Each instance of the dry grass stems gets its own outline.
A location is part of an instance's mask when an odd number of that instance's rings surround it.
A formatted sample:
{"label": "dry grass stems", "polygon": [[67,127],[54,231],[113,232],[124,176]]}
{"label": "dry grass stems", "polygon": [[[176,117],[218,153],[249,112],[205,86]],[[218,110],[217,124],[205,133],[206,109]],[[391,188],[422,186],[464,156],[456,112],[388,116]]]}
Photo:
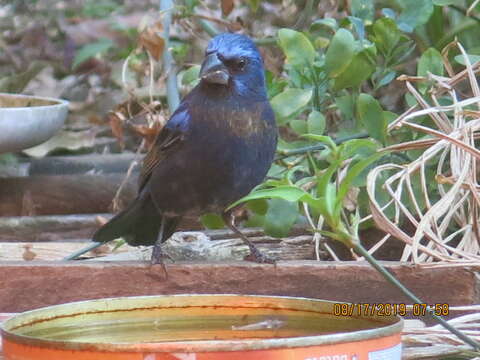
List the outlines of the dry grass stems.
{"label": "dry grass stems", "polygon": [[[409,91],[417,101],[417,105],[412,107],[389,125],[389,130],[402,128],[407,128],[419,134],[420,139],[391,146],[386,149],[395,152],[405,152],[411,150],[424,150],[418,157],[409,163],[401,165],[391,163],[378,166],[369,173],[367,181],[367,189],[369,197],[372,217],[379,228],[386,232],[386,236],[371,249],[371,254],[390,239],[397,239],[406,243],[400,260],[414,263],[444,266],[451,263],[473,266],[480,266],[480,187],[477,181],[477,166],[480,162],[480,151],[476,149],[474,141],[480,137],[480,91],[476,76],[480,69],[480,61],[472,65],[462,46],[455,43],[462,53],[467,68],[458,74],[453,74],[451,65],[445,59],[445,64],[449,77],[430,75],[427,80],[434,83],[424,96],[412,85],[408,76],[402,76]],[[430,121],[424,121],[427,115]]]}
{"label": "dry grass stems", "polygon": [[[404,347],[403,360],[439,359],[451,356],[459,356],[462,358],[475,358],[480,356],[478,352],[472,351],[471,347],[465,344],[454,335],[440,325],[428,327],[422,326],[409,326],[407,321],[407,325],[403,331],[402,336],[402,342]],[[448,310],[452,313],[458,311],[463,313],[468,312],[474,312],[469,314],[456,317],[448,322],[477,341],[480,341],[480,305],[471,305],[473,306],[452,307]]]}
{"label": "dry grass stems", "polygon": [[[451,43],[443,52],[444,64],[449,77],[442,77],[430,74],[427,80],[434,83],[423,96],[412,84],[418,78],[400,77],[418,103],[389,125],[389,130],[407,128],[419,134],[418,140],[401,143],[386,148],[393,152],[422,151],[417,158],[406,164],[385,164],[377,167],[368,174],[367,189],[370,202],[371,216],[379,228],[386,233],[385,237],[368,251],[372,254],[386,242],[395,239],[404,242],[403,253],[400,260],[430,267],[444,267],[451,266],[480,267],[480,187],[477,180],[480,152],[475,146],[475,140],[480,139],[480,91],[476,75],[480,70],[480,61],[472,65],[463,47],[458,43]],[[480,356],[455,336],[440,326],[407,329],[403,331],[404,359],[436,359],[455,355],[476,357]],[[474,313],[451,319],[450,324],[480,342],[480,312],[477,305],[462,309]],[[455,75],[447,58],[448,51],[456,46],[463,56],[467,68]]]}

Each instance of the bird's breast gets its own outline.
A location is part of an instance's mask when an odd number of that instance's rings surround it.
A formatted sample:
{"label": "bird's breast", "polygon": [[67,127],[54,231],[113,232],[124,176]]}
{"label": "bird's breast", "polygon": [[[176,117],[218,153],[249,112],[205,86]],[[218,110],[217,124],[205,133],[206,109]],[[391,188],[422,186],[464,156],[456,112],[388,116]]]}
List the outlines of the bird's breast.
{"label": "bird's breast", "polygon": [[196,107],[190,108],[191,127],[177,151],[157,171],[157,177],[163,180],[161,184],[151,188],[154,200],[159,204],[159,208],[165,212],[180,214],[192,214],[223,210],[227,206],[250,192],[252,188],[263,180],[271,164],[276,146],[276,130],[273,113],[268,103],[244,106],[232,106],[228,107],[215,105],[202,108]]}

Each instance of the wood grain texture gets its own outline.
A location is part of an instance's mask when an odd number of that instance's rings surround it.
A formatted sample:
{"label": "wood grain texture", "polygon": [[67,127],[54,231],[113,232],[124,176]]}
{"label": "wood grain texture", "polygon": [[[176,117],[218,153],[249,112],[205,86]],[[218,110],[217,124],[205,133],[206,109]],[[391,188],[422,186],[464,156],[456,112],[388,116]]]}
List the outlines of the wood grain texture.
{"label": "wood grain texture", "polygon": [[[0,262],[2,275],[0,279],[0,312],[18,312],[40,307],[74,301],[108,297],[190,293],[229,293],[298,296],[359,303],[403,303],[408,301],[367,264],[359,262],[335,262],[295,261],[279,262],[276,266],[241,262],[217,263],[183,263],[167,264],[168,278],[166,278],[161,266],[152,266],[145,262],[48,262],[33,261],[29,262]],[[388,268],[409,288],[428,303],[447,303],[452,306],[478,303],[478,282],[473,272],[463,268],[443,268],[429,269],[387,262]]]}
{"label": "wood grain texture", "polygon": [[[66,214],[99,213],[109,212],[109,208],[119,186],[124,178],[124,174],[94,175],[77,175],[47,176],[35,176],[11,178],[0,178],[0,216],[20,216]],[[129,203],[136,195],[136,185],[134,179],[130,179],[129,184],[125,189],[121,200]]]}

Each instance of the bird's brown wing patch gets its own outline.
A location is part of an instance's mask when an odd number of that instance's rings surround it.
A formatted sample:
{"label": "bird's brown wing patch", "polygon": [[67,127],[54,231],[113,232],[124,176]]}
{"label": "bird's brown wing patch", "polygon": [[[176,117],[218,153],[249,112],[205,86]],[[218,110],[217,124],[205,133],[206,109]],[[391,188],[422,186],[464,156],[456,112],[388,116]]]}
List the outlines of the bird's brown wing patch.
{"label": "bird's brown wing patch", "polygon": [[169,151],[173,146],[181,141],[183,134],[179,132],[175,132],[165,127],[158,135],[153,145],[144,158],[140,174],[139,183],[139,189],[143,188],[150,177],[155,167],[167,156]]}

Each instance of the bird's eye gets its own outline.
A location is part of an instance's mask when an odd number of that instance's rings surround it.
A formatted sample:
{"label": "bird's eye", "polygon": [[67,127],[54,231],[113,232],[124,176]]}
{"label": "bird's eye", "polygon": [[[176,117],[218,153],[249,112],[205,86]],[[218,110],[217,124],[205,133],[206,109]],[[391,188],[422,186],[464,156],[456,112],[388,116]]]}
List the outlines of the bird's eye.
{"label": "bird's eye", "polygon": [[237,69],[241,71],[242,70],[244,69],[247,63],[247,60],[244,58],[240,58],[236,61],[235,65]]}

